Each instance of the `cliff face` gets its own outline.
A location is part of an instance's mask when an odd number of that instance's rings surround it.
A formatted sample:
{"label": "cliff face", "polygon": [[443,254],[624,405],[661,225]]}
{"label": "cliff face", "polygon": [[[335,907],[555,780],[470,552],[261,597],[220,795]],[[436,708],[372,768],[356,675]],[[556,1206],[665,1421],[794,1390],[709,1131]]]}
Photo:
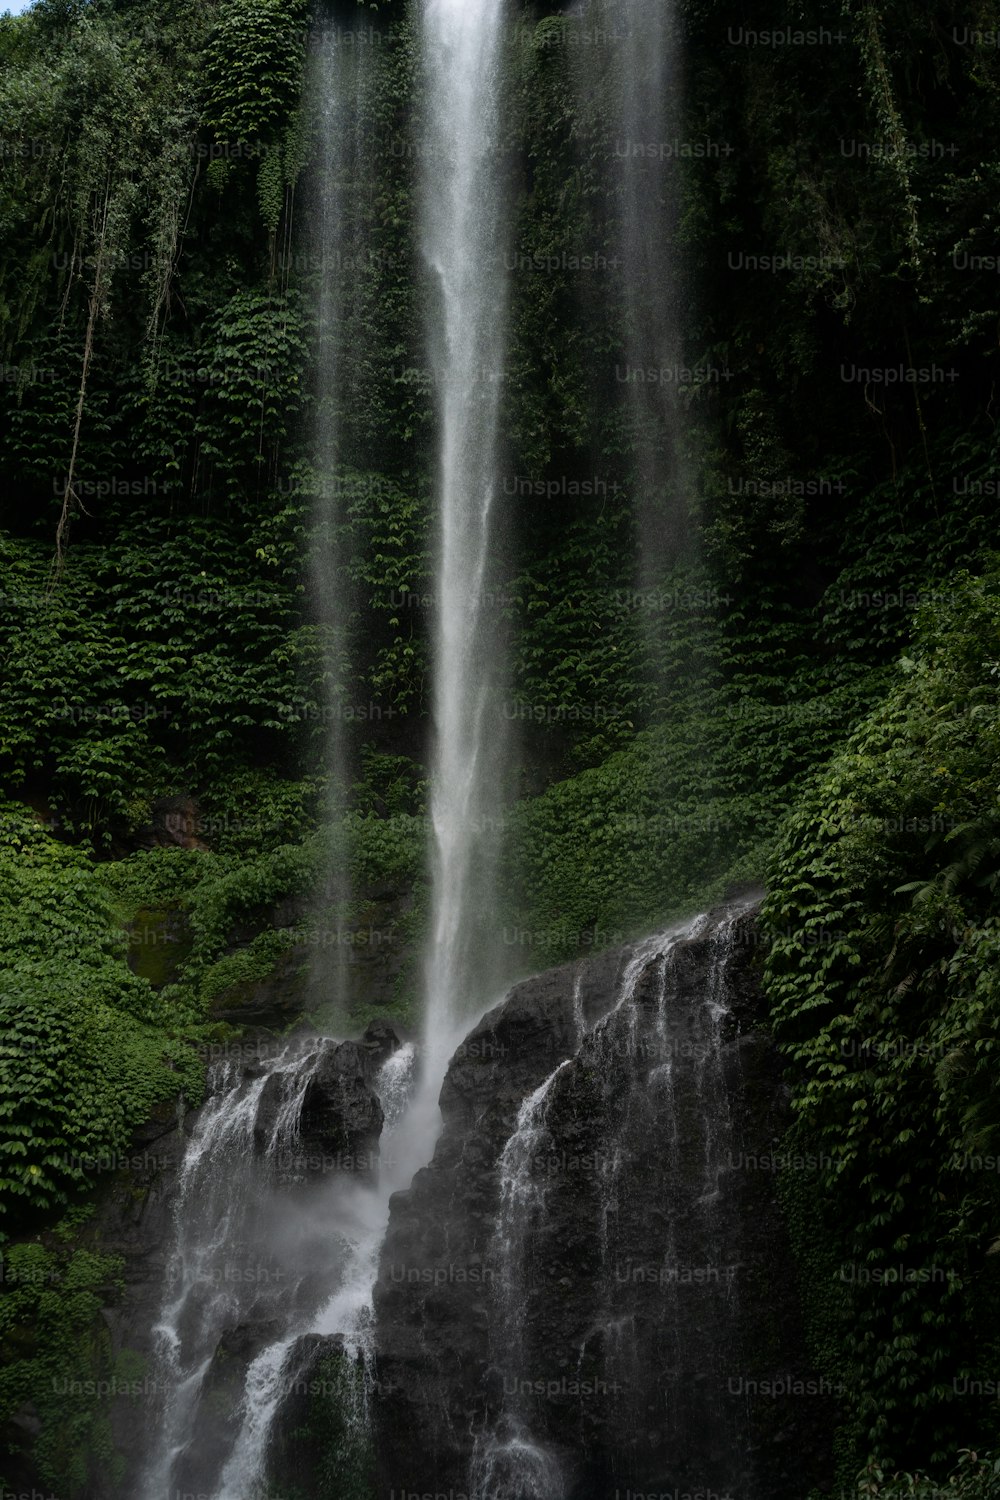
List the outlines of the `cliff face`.
{"label": "cliff face", "polygon": [[[440,1099],[444,1126],[432,1161],[393,1202],[375,1290],[374,1366],[366,1376],[337,1339],[301,1339],[288,1357],[288,1391],[275,1418],[268,1473],[284,1489],[328,1495],[333,1471],[349,1500],[399,1500],[408,1493],[474,1495],[480,1500],[607,1500],[701,1493],[739,1500],[798,1500],[829,1474],[834,1395],[814,1376],[803,1349],[795,1277],[770,1167],[787,1120],[779,1063],[762,1024],[754,912],[743,904],[658,937],[521,982],[471,1033],[451,1061]],[[204,1110],[150,1144],[148,1180],[107,1202],[94,1237],[126,1258],[127,1297],[109,1313],[115,1347],[140,1353],[153,1377],[141,1422],[134,1396],[117,1402],[111,1415],[127,1481],[95,1489],[89,1500],[140,1492],[170,1388],[153,1329],[168,1315],[182,1335],[195,1312],[212,1339],[198,1337],[190,1360],[209,1360],[199,1400],[174,1420],[184,1452],[170,1482],[179,1491],[212,1493],[236,1432],[248,1365],[265,1346],[290,1334],[297,1314],[321,1297],[338,1264],[322,1174],[310,1181],[313,1160],[368,1181],[377,1160],[384,1113],[373,1085],[398,1042],[386,1027],[373,1027],[358,1044],[303,1040],[303,1062],[256,1054],[220,1082]],[[274,1238],[289,1191],[315,1231],[308,1244],[283,1246],[285,1275],[275,1289],[219,1296],[217,1271]],[[215,1144],[217,1204],[186,1178],[200,1133]],[[222,1210],[243,1224],[247,1249],[224,1248],[195,1275]],[[192,1285],[172,1312],[163,1292],[178,1256]],[[277,1151],[292,1098],[300,1121],[287,1150]]]}
{"label": "cliff face", "polygon": [[544,974],[520,985],[476,1028],[451,1064],[441,1097],[444,1128],[433,1161],[394,1202],[376,1290],[377,1393],[374,1401],[379,1499],[403,1492],[475,1492],[492,1500],[597,1500],[617,1494],[709,1492],[739,1500],[797,1500],[826,1474],[831,1397],[809,1368],[802,1345],[794,1275],[768,1162],[784,1128],[784,1096],[777,1059],[761,1026],[752,910],[711,916],[659,940]]}

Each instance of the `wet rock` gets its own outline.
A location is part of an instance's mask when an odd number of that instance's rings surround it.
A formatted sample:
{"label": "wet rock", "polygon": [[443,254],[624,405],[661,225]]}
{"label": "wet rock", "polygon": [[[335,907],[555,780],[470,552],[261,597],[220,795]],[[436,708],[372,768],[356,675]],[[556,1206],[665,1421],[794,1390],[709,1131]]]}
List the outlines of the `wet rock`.
{"label": "wet rock", "polygon": [[177,1462],[174,1483],[177,1495],[203,1492],[207,1483],[218,1481],[241,1425],[241,1408],[248,1365],[283,1332],[281,1322],[270,1320],[239,1326],[228,1331],[219,1341],[204,1380],[189,1443]]}
{"label": "wet rock", "polygon": [[[616,1011],[629,951],[602,955],[525,981],[474,1030],[451,1064],[440,1098],[445,1125],[431,1164],[394,1200],[376,1290],[378,1500],[398,1490],[468,1493],[472,1475],[489,1494],[520,1497],[554,1485],[570,1500],[609,1500],[618,1493],[730,1492],[740,1500],[799,1500],[829,1469],[829,1436],[835,1424],[829,1394],[798,1395],[816,1380],[804,1352],[793,1266],[771,1172],[753,1167],[773,1150],[787,1123],[780,1064],[762,1026],[754,913],[747,911],[726,925],[722,961],[718,919],[676,945],[667,971],[654,959],[638,967],[630,1002]],[[501,1162],[525,1102],[549,1078],[537,1137],[526,1131],[520,1184],[529,1230],[513,1247],[499,1234]]]}
{"label": "wet rock", "polygon": [[372,1492],[374,1457],[366,1417],[365,1373],[363,1362],[346,1352],[342,1338],[310,1335],[298,1340],[288,1356],[286,1392],[275,1414],[274,1435],[268,1465],[270,1483],[276,1494],[301,1493],[319,1495],[326,1493],[330,1475],[337,1475],[339,1494],[366,1496]]}
{"label": "wet rock", "polygon": [[151,809],[153,843],[159,847],[178,847],[186,849],[207,849],[201,837],[201,813],[196,799],[189,795],[162,798],[155,802]]}
{"label": "wet rock", "polygon": [[[374,1087],[378,1070],[400,1044],[390,1026],[378,1022],[368,1029],[361,1042],[320,1043],[318,1063],[313,1052],[304,1059],[303,1069],[310,1072],[301,1101],[296,1146],[303,1160],[369,1163],[369,1170],[377,1162],[379,1143],[384,1121],[383,1111]],[[296,1075],[271,1075],[262,1091],[254,1130],[255,1144],[262,1153],[269,1149],[290,1094],[297,1091]]]}

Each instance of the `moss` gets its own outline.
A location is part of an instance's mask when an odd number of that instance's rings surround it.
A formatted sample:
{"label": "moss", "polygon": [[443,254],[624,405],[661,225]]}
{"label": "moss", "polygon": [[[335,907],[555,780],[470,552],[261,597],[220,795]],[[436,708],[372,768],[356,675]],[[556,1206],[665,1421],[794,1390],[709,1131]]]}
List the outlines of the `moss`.
{"label": "moss", "polygon": [[180,967],[191,950],[193,941],[186,915],[175,908],[149,905],[138,907],[129,929],[129,962],[133,972],[157,989],[175,981]]}
{"label": "moss", "polygon": [[331,1354],[316,1361],[305,1373],[295,1409],[279,1432],[272,1457],[271,1482],[276,1485],[275,1496],[288,1500],[372,1500],[375,1484],[375,1457],[371,1434],[363,1420],[365,1404],[363,1367],[341,1354]]}

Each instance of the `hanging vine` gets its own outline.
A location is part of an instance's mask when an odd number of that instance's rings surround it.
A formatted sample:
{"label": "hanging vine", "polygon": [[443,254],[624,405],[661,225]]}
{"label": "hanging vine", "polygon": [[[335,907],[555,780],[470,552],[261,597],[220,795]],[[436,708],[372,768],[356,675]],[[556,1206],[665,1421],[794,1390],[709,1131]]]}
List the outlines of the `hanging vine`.
{"label": "hanging vine", "polygon": [[[873,111],[884,137],[878,158],[887,164],[895,175],[903,205],[905,223],[903,232],[912,268],[916,271],[921,267],[923,250],[918,214],[918,200],[913,188],[909,162],[914,151],[897,105],[883,37],[883,21],[873,0],[863,0],[856,14],[856,33]],[[847,0],[845,12],[851,14],[851,0]]]}

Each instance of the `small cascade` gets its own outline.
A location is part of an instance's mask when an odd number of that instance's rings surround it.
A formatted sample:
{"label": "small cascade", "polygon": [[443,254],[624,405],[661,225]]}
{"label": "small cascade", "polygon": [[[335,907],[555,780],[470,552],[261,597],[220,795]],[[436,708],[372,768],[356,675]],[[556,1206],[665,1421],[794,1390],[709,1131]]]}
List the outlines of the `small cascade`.
{"label": "small cascade", "polygon": [[[156,1331],[160,1352],[159,1384],[170,1393],[140,1490],[142,1500],[163,1500],[174,1493],[199,1492],[214,1500],[257,1500],[267,1494],[269,1451],[275,1417],[300,1381],[319,1340],[336,1339],[349,1367],[360,1367],[358,1423],[366,1424],[365,1393],[373,1354],[371,1296],[394,1177],[376,1168],[378,1135],[387,1120],[386,1155],[392,1163],[394,1131],[405,1117],[416,1049],[400,1046],[379,1064],[367,1088],[361,1047],[316,1040],[287,1047],[251,1077],[235,1063],[224,1064],[212,1075],[213,1096],[201,1112],[184,1159],[175,1213],[174,1284],[168,1290]],[[319,1157],[325,1128],[332,1143],[358,1134],[350,1149]],[[318,1090],[318,1123],[312,1119],[312,1094]]]}
{"label": "small cascade", "polygon": [[[406,1043],[395,1051],[382,1067],[376,1086],[385,1117],[385,1129],[389,1137],[393,1135],[404,1116],[412,1097],[417,1053],[414,1043]],[[392,1169],[392,1163],[387,1158],[387,1153],[382,1151],[382,1169]]]}
{"label": "small cascade", "polygon": [[550,1095],[564,1069],[570,1065],[568,1060],[561,1063],[520,1107],[516,1128],[505,1147],[499,1164],[500,1200],[493,1251],[496,1292],[491,1330],[491,1341],[502,1354],[504,1369],[515,1373],[504,1381],[503,1407],[495,1430],[478,1443],[472,1466],[471,1485],[473,1493],[501,1500],[556,1500],[563,1488],[556,1460],[530,1439],[518,1398],[518,1372],[522,1367],[525,1329],[523,1320],[531,1241],[544,1224],[546,1181],[535,1174],[535,1160],[551,1139],[546,1122]]}
{"label": "small cascade", "polygon": [[399,1150],[398,1135],[406,1121],[414,1073],[415,1048],[410,1044],[397,1049],[383,1064],[373,1084],[385,1121],[382,1169],[374,1183],[342,1183],[327,1211],[326,1225],[338,1254],[326,1254],[324,1262],[314,1268],[314,1290],[326,1292],[305,1317],[288,1321],[277,1339],[264,1348],[247,1369],[239,1433],[212,1500],[264,1500],[267,1490],[269,1450],[276,1416],[301,1376],[318,1340],[335,1342],[349,1369],[358,1371],[357,1382],[344,1386],[350,1409],[341,1412],[342,1420],[355,1430],[359,1443],[366,1439],[369,1425],[368,1404],[374,1369],[374,1324],[372,1294],[388,1217],[389,1198],[400,1184],[396,1169],[409,1167],[409,1154]]}
{"label": "small cascade", "polygon": [[[704,916],[636,946],[625,955],[610,1006],[587,1027],[581,973],[574,976],[571,1002],[576,1054],[558,1065],[520,1106],[515,1127],[498,1157],[498,1209],[489,1257],[492,1270],[489,1346],[493,1395],[486,1425],[476,1440],[469,1473],[470,1492],[496,1500],[559,1500],[580,1494],[572,1474],[572,1431],[586,1449],[589,1399],[599,1399],[618,1454],[607,1474],[624,1488],[641,1486],[633,1463],[652,1435],[664,1454],[664,1469],[682,1489],[710,1481],[722,1494],[751,1495],[736,1401],[728,1398],[722,1373],[738,1339],[740,1227],[735,1206],[721,1188],[734,1149],[725,1050],[727,970],[741,909],[720,921]],[[571,1361],[547,1337],[551,1303],[562,1300],[561,1328],[579,1326]],[[576,1270],[582,1286],[566,1282],[569,1225],[588,1268]]]}
{"label": "small cascade", "polygon": [[[160,1500],[171,1491],[175,1468],[189,1442],[201,1393],[219,1343],[228,1330],[264,1323],[286,1306],[294,1305],[311,1272],[307,1246],[281,1245],[267,1234],[264,1221],[271,1190],[277,1188],[279,1158],[293,1146],[307,1086],[324,1053],[315,1042],[306,1048],[290,1046],[256,1077],[249,1077],[238,1063],[229,1060],[214,1067],[209,1078],[210,1099],[201,1112],[184,1159],[176,1203],[174,1237],[164,1301],[154,1330],[159,1366],[157,1382],[168,1394],[161,1416],[159,1435],[141,1487],[144,1500]],[[273,1106],[265,1117],[261,1104],[269,1092]]]}

